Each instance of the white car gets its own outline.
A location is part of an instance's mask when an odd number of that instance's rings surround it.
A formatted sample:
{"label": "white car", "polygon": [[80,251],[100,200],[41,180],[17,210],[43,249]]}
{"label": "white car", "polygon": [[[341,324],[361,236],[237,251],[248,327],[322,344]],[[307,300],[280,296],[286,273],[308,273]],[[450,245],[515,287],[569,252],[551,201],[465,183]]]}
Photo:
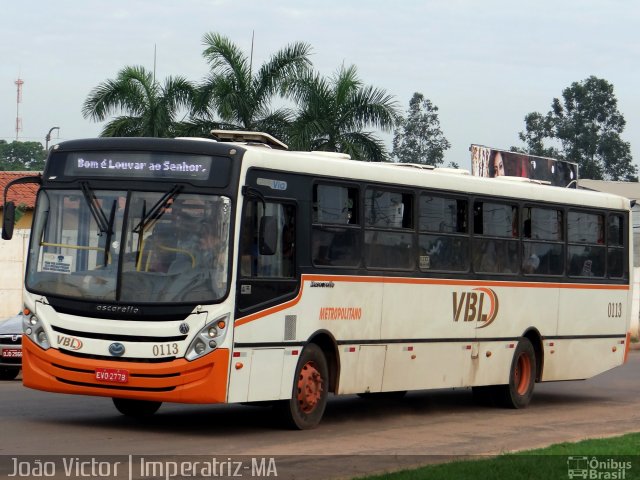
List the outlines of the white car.
{"label": "white car", "polygon": [[12,380],[16,378],[20,371],[22,362],[22,325],[23,317],[21,313],[15,316],[0,322],[0,380]]}

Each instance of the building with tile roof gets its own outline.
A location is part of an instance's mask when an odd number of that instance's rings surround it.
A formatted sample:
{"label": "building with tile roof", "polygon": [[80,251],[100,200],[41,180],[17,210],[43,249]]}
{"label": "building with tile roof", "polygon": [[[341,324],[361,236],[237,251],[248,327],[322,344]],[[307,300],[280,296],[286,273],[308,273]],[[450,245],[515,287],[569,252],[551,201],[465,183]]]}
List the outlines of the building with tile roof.
{"label": "building with tile roof", "polygon": [[[14,201],[16,206],[24,206],[26,210],[25,214],[16,225],[15,229],[26,229],[30,228],[38,189],[40,185],[34,184],[19,184],[13,186],[8,193],[7,201]],[[0,171],[0,191],[2,195],[7,184],[15,179],[27,176],[38,176],[42,172],[28,171]],[[0,226],[3,216],[3,204],[0,199]]]}
{"label": "building with tile roof", "polygon": [[[15,226],[13,238],[9,241],[0,240],[0,320],[13,316],[22,310],[22,292],[24,280],[25,263],[30,231],[38,188],[38,184],[21,184],[11,187],[7,199],[14,202],[18,206],[25,206],[25,213]],[[0,229],[2,224],[4,206],[3,201],[4,188],[12,180],[26,176],[37,176],[41,172],[27,171],[0,171]]]}

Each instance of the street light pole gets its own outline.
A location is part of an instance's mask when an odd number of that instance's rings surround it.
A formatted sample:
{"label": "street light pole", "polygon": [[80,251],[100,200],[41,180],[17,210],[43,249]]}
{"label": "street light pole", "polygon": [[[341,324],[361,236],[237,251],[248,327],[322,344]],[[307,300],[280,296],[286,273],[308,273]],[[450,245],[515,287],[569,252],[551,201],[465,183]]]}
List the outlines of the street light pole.
{"label": "street light pole", "polygon": [[49,152],[48,151],[48,146],[49,142],[51,139],[51,134],[53,130],[58,130],[58,132],[60,128],[58,127],[52,127],[47,134],[45,138],[46,143],[45,146],[45,151]]}

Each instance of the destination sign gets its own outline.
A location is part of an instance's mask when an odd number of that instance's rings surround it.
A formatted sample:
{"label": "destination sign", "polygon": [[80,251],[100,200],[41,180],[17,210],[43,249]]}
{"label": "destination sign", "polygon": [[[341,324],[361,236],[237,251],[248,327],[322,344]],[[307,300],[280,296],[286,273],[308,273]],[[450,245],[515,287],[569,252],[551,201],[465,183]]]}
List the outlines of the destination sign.
{"label": "destination sign", "polygon": [[210,177],[213,158],[210,156],[186,154],[173,154],[154,152],[76,152],[68,154],[64,174],[68,176],[77,176],[125,177],[167,179],[190,179],[205,180]]}

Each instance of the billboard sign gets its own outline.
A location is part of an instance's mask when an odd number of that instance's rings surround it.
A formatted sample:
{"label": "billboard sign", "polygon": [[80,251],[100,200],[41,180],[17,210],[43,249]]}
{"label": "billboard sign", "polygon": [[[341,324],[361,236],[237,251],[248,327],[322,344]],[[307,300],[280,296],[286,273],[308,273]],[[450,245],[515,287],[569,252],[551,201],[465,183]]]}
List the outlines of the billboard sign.
{"label": "billboard sign", "polygon": [[549,158],[530,155],[517,152],[511,152],[478,145],[471,145],[471,155],[472,175],[486,177],[509,176],[522,177],[549,183],[555,186],[575,188],[577,183],[578,165],[574,163]]}

